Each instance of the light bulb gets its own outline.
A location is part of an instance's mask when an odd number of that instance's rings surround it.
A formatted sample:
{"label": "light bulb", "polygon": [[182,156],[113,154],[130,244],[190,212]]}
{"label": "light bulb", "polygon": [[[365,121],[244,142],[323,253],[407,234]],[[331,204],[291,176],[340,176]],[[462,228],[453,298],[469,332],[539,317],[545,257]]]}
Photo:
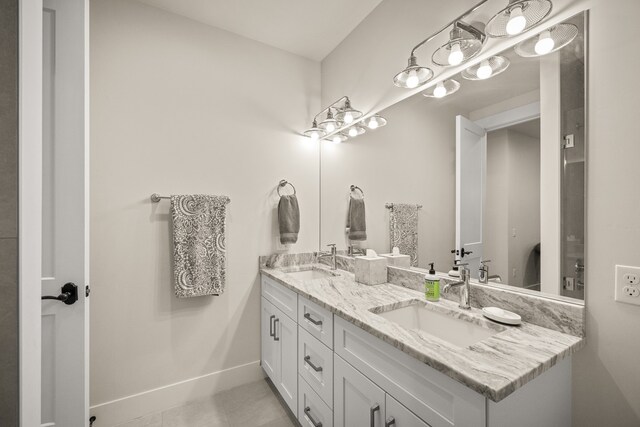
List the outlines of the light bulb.
{"label": "light bulb", "polygon": [[311,131],[310,138],[315,141],[319,139],[319,133],[317,131],[313,131],[312,133]]}
{"label": "light bulb", "polygon": [[550,53],[553,49],[555,45],[554,41],[551,37],[550,31],[546,30],[540,34],[539,38],[534,47],[535,52],[539,55],[544,55]]}
{"label": "light bulb", "polygon": [[439,98],[441,98],[447,95],[447,91],[442,81],[436,85],[436,87],[433,93],[434,97]]}
{"label": "light bulb", "polygon": [[480,66],[477,70],[476,72],[476,76],[480,79],[487,79],[492,76],[493,72],[493,70],[491,66],[490,65],[488,60],[485,60],[481,62]]}
{"label": "light bulb", "polygon": [[326,131],[329,133],[334,132],[336,128],[334,123],[332,122],[328,122],[326,126]]}
{"label": "light bulb", "polygon": [[463,62],[464,56],[461,50],[460,45],[459,43],[455,43],[451,48],[451,51],[448,57],[448,60],[449,64],[453,66],[461,64]]}
{"label": "light bulb", "polygon": [[527,19],[523,16],[521,7],[515,7],[510,13],[510,17],[508,21],[506,26],[506,30],[507,34],[512,35],[516,35],[521,33],[525,28],[527,24]]}
{"label": "light bulb", "polygon": [[346,112],[343,119],[344,123],[349,124],[353,122],[354,118],[351,112]]}
{"label": "light bulb", "polygon": [[368,125],[368,127],[371,129],[375,129],[380,125],[375,117],[373,117],[369,120]]}
{"label": "light bulb", "polygon": [[340,144],[342,142],[342,138],[338,135],[335,135],[332,140],[333,143],[336,144]]}
{"label": "light bulb", "polygon": [[351,127],[348,132],[349,136],[353,137],[358,136],[358,131],[355,127]]}
{"label": "light bulb", "polygon": [[419,80],[416,69],[413,69],[409,71],[408,76],[405,83],[408,88],[413,88],[417,87],[419,83]]}

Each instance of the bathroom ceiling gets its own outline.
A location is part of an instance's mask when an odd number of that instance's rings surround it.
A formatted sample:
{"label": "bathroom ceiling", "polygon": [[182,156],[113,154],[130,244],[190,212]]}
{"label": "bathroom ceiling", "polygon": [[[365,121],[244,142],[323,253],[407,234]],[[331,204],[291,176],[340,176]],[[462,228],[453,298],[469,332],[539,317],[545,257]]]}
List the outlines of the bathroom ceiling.
{"label": "bathroom ceiling", "polygon": [[222,29],[313,60],[320,61],[342,42],[346,36],[383,0],[322,0],[321,2],[305,0],[184,0],[139,0],[143,3]]}

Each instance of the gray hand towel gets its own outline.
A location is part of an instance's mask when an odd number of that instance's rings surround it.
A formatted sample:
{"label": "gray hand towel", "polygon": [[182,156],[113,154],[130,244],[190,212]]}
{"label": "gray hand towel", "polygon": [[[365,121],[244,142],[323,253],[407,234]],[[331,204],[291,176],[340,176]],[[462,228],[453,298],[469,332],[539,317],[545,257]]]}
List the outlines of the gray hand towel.
{"label": "gray hand towel", "polygon": [[209,295],[219,295],[224,291],[226,274],[225,224],[226,208],[229,198],[225,196],[187,195],[171,195],[171,208],[173,223],[174,264],[175,294],[179,298]]}
{"label": "gray hand towel", "polygon": [[296,195],[285,195],[280,197],[280,200],[278,206],[278,216],[280,236],[280,240],[281,244],[292,244],[297,242],[300,225],[300,217],[298,201]]}
{"label": "gray hand towel", "polygon": [[350,197],[347,220],[348,238],[354,241],[363,241],[367,239],[366,228],[365,208],[364,199],[358,198]]}

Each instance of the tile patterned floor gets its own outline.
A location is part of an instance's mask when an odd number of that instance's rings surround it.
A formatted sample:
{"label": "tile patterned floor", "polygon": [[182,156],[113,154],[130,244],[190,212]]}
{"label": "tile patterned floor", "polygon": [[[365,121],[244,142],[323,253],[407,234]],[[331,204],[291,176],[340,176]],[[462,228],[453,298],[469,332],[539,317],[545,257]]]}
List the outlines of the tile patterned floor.
{"label": "tile patterned floor", "polygon": [[196,401],[180,407],[173,408],[116,426],[119,427],[278,427],[293,427],[299,425],[285,408],[285,403],[278,397],[271,384],[263,380],[232,389],[203,400]]}

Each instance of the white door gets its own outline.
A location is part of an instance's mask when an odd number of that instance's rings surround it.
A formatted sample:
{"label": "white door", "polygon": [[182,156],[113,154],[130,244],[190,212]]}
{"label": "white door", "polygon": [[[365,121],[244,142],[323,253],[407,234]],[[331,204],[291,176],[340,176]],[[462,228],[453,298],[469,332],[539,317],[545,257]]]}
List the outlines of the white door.
{"label": "white door", "polygon": [[385,392],[345,361],[339,355],[334,355],[334,427],[384,427],[385,413]]}
{"label": "white door", "polygon": [[88,346],[89,342],[88,303],[88,146],[86,77],[88,73],[86,34],[87,3],[83,0],[43,0],[43,117],[42,158],[42,296],[59,296],[63,285],[73,283],[77,288],[77,302],[70,304],[55,300],[43,300],[41,315],[42,328],[41,419],[43,426],[76,427],[89,425],[88,374]]}
{"label": "white door", "polygon": [[287,316],[282,313],[279,309],[275,308],[276,314],[274,321],[274,338],[278,346],[278,354],[279,359],[278,363],[279,369],[278,379],[276,385],[286,403],[297,417],[297,391],[298,379],[297,354],[298,350],[297,335],[297,323]]}
{"label": "white door", "polygon": [[277,363],[278,359],[276,350],[277,348],[276,343],[274,340],[274,333],[273,324],[276,317],[274,306],[262,296],[261,299],[261,356],[262,366],[265,372],[275,384],[277,380],[277,374],[278,370]]}
{"label": "white door", "polygon": [[479,263],[483,255],[483,237],[482,230],[485,193],[486,167],[486,147],[487,141],[486,130],[463,116],[456,116],[456,249],[458,253],[458,257],[463,263],[467,263],[472,278],[478,278]]}

